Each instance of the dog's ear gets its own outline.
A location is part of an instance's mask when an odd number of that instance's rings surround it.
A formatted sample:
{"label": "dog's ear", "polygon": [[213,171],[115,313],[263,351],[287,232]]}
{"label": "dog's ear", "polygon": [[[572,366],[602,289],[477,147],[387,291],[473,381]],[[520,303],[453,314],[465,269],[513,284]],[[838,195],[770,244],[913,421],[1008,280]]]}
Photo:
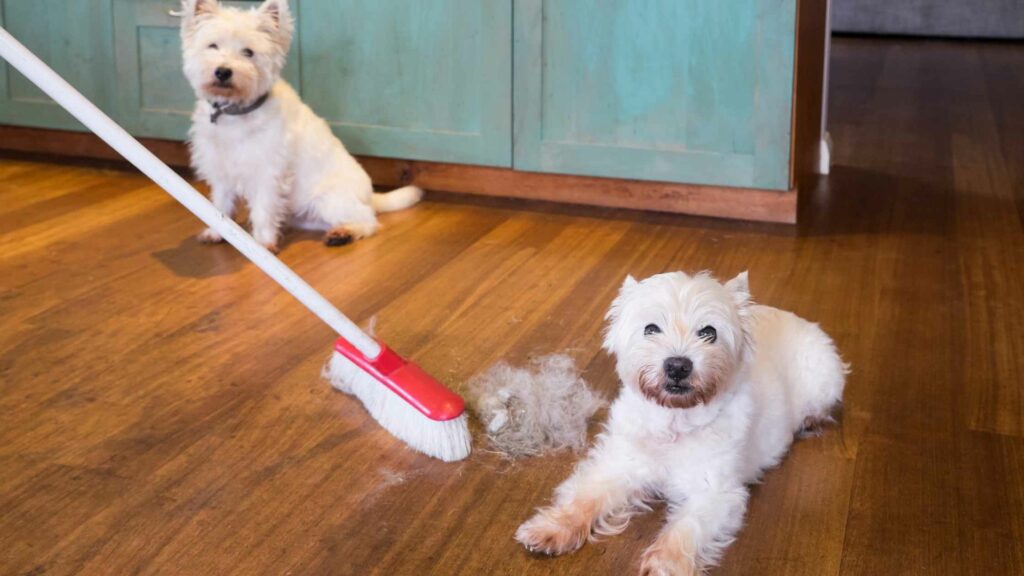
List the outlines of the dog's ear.
{"label": "dog's ear", "polygon": [[265,0],[258,9],[259,13],[263,16],[265,21],[269,24],[270,30],[280,44],[286,47],[290,43],[293,29],[293,22],[289,7],[288,0]]}
{"label": "dog's ear", "polygon": [[749,289],[748,271],[743,271],[732,279],[725,283],[725,287],[733,296],[735,304],[742,314],[747,307],[751,304],[751,297]]}
{"label": "dog's ear", "polygon": [[289,10],[287,0],[264,0],[259,9],[260,12],[265,15],[278,26],[282,20],[282,18],[288,16]]}
{"label": "dog's ear", "polygon": [[726,283],[724,286],[733,296],[742,329],[742,354],[747,355],[752,351],[753,347],[752,326],[751,327],[752,315],[751,307],[753,303],[749,289],[748,272],[744,270],[734,278]]}
{"label": "dog's ear", "polygon": [[194,29],[195,25],[199,19],[214,15],[221,9],[218,0],[182,0],[182,33],[183,39],[187,40]]}
{"label": "dog's ear", "polygon": [[215,14],[219,11],[220,7],[218,0],[194,0],[194,6],[191,13],[198,17]]}
{"label": "dog's ear", "polygon": [[198,18],[215,15],[220,10],[220,6],[218,0],[182,0],[182,15],[186,23],[192,22]]}
{"label": "dog's ear", "polygon": [[628,294],[640,284],[632,275],[627,275],[622,284],[616,297],[613,301],[605,317],[607,324],[605,331],[602,347],[611,354],[614,350],[614,344],[618,337],[616,330],[617,321],[620,317],[625,300],[628,298]]}

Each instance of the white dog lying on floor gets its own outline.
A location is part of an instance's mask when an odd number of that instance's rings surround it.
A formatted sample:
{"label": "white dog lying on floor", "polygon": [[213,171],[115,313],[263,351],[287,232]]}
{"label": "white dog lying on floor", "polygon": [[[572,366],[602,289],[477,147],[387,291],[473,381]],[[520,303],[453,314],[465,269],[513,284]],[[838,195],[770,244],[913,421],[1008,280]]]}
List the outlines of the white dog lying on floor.
{"label": "white dog lying on floor", "polygon": [[[211,185],[213,203],[223,212],[231,216],[237,197],[248,201],[253,237],[271,251],[276,251],[280,228],[286,223],[299,227],[326,230],[325,243],[334,246],[374,234],[379,226],[375,213],[404,209],[417,203],[423,197],[420,188],[408,186],[387,194],[374,194],[370,177],[333,134],[325,121],[318,117],[280,77],[291,41],[293,26],[287,0],[266,0],[254,11],[223,7],[215,0],[184,0],[182,29],[184,71],[198,98],[191,133],[192,164],[199,175]],[[209,228],[199,236],[202,242],[218,242],[223,239]]]}
{"label": "white dog lying on floor", "polygon": [[574,551],[594,536],[621,533],[631,516],[647,508],[645,502],[658,496],[668,500],[668,521],[659,536],[643,555],[641,573],[652,575],[693,575],[715,564],[742,524],[748,496],[747,484],[757,481],[762,471],[779,463],[798,432],[828,420],[830,411],[840,402],[847,370],[830,338],[818,326],[785,311],[751,304],[746,272],[723,285],[704,272],[692,277],[679,272],[656,275],[640,282],[628,277],[607,315],[609,325],[603,346],[615,355],[623,389],[611,407],[606,428],[574,473],[555,490],[553,505],[541,509],[517,530],[516,539],[532,551],[556,556]]}

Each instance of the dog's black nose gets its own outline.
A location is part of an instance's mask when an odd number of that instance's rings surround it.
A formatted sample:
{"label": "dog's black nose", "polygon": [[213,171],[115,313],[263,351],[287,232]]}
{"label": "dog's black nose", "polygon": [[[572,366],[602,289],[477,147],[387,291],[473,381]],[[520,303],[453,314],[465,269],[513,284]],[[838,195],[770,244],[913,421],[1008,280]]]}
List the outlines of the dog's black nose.
{"label": "dog's black nose", "polygon": [[692,371],[693,367],[693,363],[689,358],[676,356],[667,358],[664,362],[663,367],[665,373],[670,380],[677,382],[688,378]]}
{"label": "dog's black nose", "polygon": [[222,82],[226,82],[228,80],[232,77],[233,71],[229,68],[223,67],[219,67],[215,70],[214,74],[217,79]]}

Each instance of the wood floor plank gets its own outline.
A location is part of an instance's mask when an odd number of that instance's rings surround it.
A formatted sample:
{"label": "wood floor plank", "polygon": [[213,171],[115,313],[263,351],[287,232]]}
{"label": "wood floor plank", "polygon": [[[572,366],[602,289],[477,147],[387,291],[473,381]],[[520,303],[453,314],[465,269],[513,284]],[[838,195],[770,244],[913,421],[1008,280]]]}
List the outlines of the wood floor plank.
{"label": "wood floor plank", "polygon": [[[963,564],[958,545],[958,517],[955,506],[934,507],[936,502],[956,502],[956,476],[946,465],[946,454],[954,453],[960,418],[960,356],[930,353],[935,350],[954,350],[960,340],[954,326],[959,296],[956,281],[953,210],[952,156],[949,138],[936,137],[925,147],[926,134],[916,127],[929,125],[944,135],[950,126],[946,108],[959,89],[950,87],[931,99],[921,93],[930,86],[947,82],[936,75],[948,50],[941,48],[904,53],[899,45],[888,45],[870,107],[871,113],[855,119],[862,133],[857,150],[848,151],[873,171],[896,177],[877,179],[888,184],[874,200],[883,217],[868,248],[875,259],[872,315],[858,315],[861,344],[871,343],[859,362],[854,356],[852,385],[843,407],[861,403],[869,412],[869,422],[858,446],[839,574],[958,574]],[[916,106],[899,106],[900,102],[917,102]]]}
{"label": "wood floor plank", "polygon": [[110,184],[112,180],[123,179],[131,179],[141,182],[140,178],[110,171],[51,165],[42,166],[36,163],[22,162],[13,162],[5,164],[10,168],[6,174],[0,177],[0,191],[5,199],[4,208],[5,214],[30,206],[60,198],[68,194],[93,184],[100,183]]}
{"label": "wood floor plank", "polygon": [[974,432],[963,435],[958,449],[960,544],[963,554],[964,575],[1024,574],[1024,513],[1024,483],[1019,480],[1024,477],[1024,439]]}
{"label": "wood floor plank", "polygon": [[853,493],[850,504],[840,574],[849,575],[937,575],[962,573],[965,563],[959,543],[958,480],[955,468],[950,466],[950,448],[946,441],[920,437],[905,441],[870,434],[862,442],[858,451]]}
{"label": "wood floor plank", "polygon": [[[1024,238],[1024,224],[1018,211],[1012,209],[1018,196],[1013,179],[1017,164],[1004,157],[1000,133],[1013,127],[997,124],[995,110],[978,112],[957,125],[952,140],[955,187],[957,191],[957,241],[964,299],[965,377],[978,382],[967,390],[967,418],[972,429],[1024,437],[1024,392],[1020,384],[1024,379],[1024,334],[1015,328],[1024,322],[1024,307],[1019,298],[1024,277],[1024,242],[1006,242],[1006,238]],[[989,96],[982,65],[982,54],[976,54],[974,73],[971,79]],[[994,206],[1003,206],[1008,209],[996,210]]]}
{"label": "wood floor plank", "polygon": [[157,206],[166,202],[165,198],[153,195],[142,196],[125,196],[109,198],[97,203],[89,205],[73,213],[66,213],[61,217],[28,225],[22,230],[0,234],[0,250],[8,257],[14,257],[36,250],[57,240],[77,240],[92,233],[94,229],[105,225],[146,208]]}

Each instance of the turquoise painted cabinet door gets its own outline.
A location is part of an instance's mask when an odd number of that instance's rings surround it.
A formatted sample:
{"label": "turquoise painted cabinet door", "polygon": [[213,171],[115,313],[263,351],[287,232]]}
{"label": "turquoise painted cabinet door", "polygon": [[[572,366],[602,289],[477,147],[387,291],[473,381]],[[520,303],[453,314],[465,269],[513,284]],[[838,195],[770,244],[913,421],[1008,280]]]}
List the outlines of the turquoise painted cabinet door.
{"label": "turquoise painted cabinet door", "polygon": [[300,20],[303,93],[314,111],[327,119],[348,148],[357,154],[501,166],[511,166],[511,124],[512,0],[506,0],[304,0]]}
{"label": "turquoise painted cabinet door", "polygon": [[[114,0],[114,35],[118,88],[117,109],[119,118],[130,132],[137,136],[182,140],[186,139],[196,96],[182,73],[181,46],[179,32],[180,18],[175,15],[181,4],[178,0]],[[283,76],[295,86],[298,79],[298,54],[293,50]],[[222,2],[226,6],[249,8],[259,5],[254,1]],[[298,2],[292,1],[292,10],[298,11]]]}
{"label": "turquoise painted cabinet door", "polygon": [[[99,0],[80,1],[58,0],[0,0],[0,24],[102,109],[110,113],[117,88],[114,79],[110,2]],[[0,123],[25,126],[80,130],[86,129],[5,62],[0,67]]]}
{"label": "turquoise painted cabinet door", "polygon": [[527,170],[771,189],[788,189],[796,0],[515,0],[515,168]]}

